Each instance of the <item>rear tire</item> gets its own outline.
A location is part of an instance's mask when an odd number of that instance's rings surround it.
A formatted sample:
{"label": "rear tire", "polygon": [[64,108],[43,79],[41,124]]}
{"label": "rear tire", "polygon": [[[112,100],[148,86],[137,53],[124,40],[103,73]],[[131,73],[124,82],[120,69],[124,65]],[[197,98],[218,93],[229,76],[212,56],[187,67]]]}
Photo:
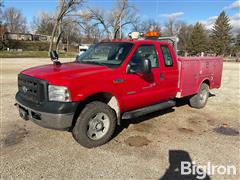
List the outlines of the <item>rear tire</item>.
{"label": "rear tire", "polygon": [[204,107],[206,105],[209,95],[209,86],[205,83],[203,83],[200,88],[199,93],[191,97],[189,101],[191,107],[199,109]]}
{"label": "rear tire", "polygon": [[90,148],[96,147],[104,144],[110,140],[115,130],[117,120],[115,111],[112,109],[106,104],[102,102],[98,101],[94,101],[88,104],[87,104],[80,114],[73,129],[72,134],[75,140],[80,144],[85,147]]}

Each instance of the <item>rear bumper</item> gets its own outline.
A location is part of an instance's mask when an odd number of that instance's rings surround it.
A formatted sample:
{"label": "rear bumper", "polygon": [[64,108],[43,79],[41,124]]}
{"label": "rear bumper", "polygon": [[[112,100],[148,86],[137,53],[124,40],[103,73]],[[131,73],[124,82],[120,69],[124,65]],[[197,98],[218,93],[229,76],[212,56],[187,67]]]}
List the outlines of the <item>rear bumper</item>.
{"label": "rear bumper", "polygon": [[[25,120],[30,120],[39,125],[43,127],[52,129],[61,130],[67,130],[71,128],[76,108],[77,108],[77,103],[63,103],[45,102],[44,105],[39,105],[39,106],[35,108],[35,106],[22,100],[17,93],[16,97],[17,105],[19,112],[21,118]],[[46,107],[51,107],[53,108],[47,110]]]}

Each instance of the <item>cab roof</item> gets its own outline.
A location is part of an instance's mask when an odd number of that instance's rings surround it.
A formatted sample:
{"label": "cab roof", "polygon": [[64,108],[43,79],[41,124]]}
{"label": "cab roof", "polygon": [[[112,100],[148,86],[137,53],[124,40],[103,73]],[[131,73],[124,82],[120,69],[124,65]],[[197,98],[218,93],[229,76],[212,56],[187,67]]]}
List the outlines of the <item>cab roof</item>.
{"label": "cab roof", "polygon": [[128,39],[121,39],[123,40],[116,39],[118,40],[104,41],[101,42],[123,42],[127,43],[140,44],[145,44],[143,43],[150,44],[169,44],[167,45],[172,44],[166,41],[160,41],[156,39],[157,40],[153,39],[140,39],[136,40]]}

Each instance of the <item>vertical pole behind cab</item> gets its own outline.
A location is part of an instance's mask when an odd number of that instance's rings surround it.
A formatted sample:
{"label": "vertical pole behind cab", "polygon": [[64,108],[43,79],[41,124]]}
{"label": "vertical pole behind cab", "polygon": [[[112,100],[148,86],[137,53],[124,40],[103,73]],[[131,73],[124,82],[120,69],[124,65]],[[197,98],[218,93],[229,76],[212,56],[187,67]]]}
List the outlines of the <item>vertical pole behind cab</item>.
{"label": "vertical pole behind cab", "polygon": [[169,37],[159,37],[158,40],[163,41],[170,41],[170,43],[172,43],[175,53],[175,54],[177,58],[177,44],[179,40],[177,36],[171,36]]}

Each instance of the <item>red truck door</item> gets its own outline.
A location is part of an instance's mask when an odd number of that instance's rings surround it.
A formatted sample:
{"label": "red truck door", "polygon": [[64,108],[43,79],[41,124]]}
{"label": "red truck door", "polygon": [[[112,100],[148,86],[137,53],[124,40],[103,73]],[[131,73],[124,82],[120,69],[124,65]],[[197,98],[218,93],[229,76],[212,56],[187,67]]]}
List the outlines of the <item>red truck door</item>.
{"label": "red truck door", "polygon": [[160,83],[159,83],[161,91],[161,95],[162,99],[166,100],[174,98],[176,96],[178,85],[178,68],[177,61],[174,50],[173,49],[169,44],[160,44],[159,48],[160,60],[161,65],[160,70]]}
{"label": "red truck door", "polygon": [[[158,43],[154,43],[152,44],[142,44],[137,47],[129,62],[127,66],[131,66],[131,68],[136,72],[130,73],[125,73],[124,76],[124,95],[125,111],[142,107],[160,102],[165,98],[161,90],[165,90],[161,80],[160,81],[161,70],[160,66],[158,53],[157,49]],[[140,63],[146,58],[150,60],[152,66],[151,73],[147,74],[143,74],[140,69]]]}

